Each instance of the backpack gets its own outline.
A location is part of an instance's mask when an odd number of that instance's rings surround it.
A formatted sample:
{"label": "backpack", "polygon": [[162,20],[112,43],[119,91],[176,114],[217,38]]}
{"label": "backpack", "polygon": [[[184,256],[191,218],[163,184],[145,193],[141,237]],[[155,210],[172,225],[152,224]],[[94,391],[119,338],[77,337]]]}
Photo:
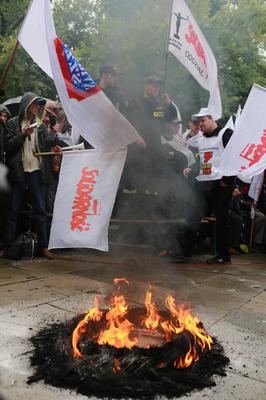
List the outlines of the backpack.
{"label": "backpack", "polygon": [[27,232],[18,236],[13,245],[9,248],[5,250],[5,252],[4,257],[15,260],[24,259],[32,259],[36,257],[37,253],[37,235],[31,231],[27,231]]}

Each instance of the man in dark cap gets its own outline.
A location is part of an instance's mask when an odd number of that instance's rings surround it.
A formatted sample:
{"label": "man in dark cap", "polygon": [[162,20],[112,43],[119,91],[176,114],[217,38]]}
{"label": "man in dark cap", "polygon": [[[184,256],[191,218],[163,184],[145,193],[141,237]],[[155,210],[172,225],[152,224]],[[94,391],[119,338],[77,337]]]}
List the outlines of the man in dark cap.
{"label": "man in dark cap", "polygon": [[24,94],[21,101],[18,115],[7,122],[7,131],[5,140],[6,158],[6,163],[9,169],[9,179],[11,187],[11,202],[9,211],[7,217],[4,241],[5,254],[8,256],[9,252],[16,238],[17,222],[18,216],[23,202],[26,185],[29,189],[30,199],[33,211],[37,233],[37,237],[40,254],[47,258],[53,258],[52,253],[48,251],[48,231],[45,201],[47,184],[49,180],[50,170],[50,164],[48,159],[44,157],[41,159],[34,157],[33,152],[38,152],[49,151],[53,145],[57,145],[57,139],[55,134],[48,134],[47,126],[41,122],[41,113],[46,103],[45,99],[35,95],[34,93],[29,92]]}
{"label": "man in dark cap", "polygon": [[166,122],[172,121],[178,118],[178,111],[176,106],[171,100],[167,93],[161,93],[161,88],[163,81],[155,75],[151,75],[144,79],[144,91],[142,96],[137,105],[137,109],[133,115],[131,121],[146,143],[146,147],[135,153],[135,160],[132,156],[132,162],[135,162],[134,175],[135,187],[142,190],[158,191],[157,179],[162,170],[163,161],[162,156],[161,136],[164,131]]}
{"label": "man in dark cap", "polygon": [[100,75],[99,85],[105,94],[116,108],[124,115],[128,112],[128,104],[124,99],[121,93],[118,88],[117,83],[117,78],[118,74],[117,70],[115,66],[110,64],[106,64],[101,66],[99,71]]}

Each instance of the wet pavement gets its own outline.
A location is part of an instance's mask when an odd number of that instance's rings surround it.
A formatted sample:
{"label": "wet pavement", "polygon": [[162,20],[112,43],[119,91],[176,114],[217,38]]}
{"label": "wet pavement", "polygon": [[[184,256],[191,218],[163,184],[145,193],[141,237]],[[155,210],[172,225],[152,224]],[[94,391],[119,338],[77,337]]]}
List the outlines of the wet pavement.
{"label": "wet pavement", "polygon": [[244,255],[234,258],[232,265],[220,266],[207,266],[201,256],[188,263],[182,264],[166,259],[161,259],[146,249],[135,248],[123,249],[115,248],[109,253],[98,253],[94,251],[72,251],[60,252],[55,260],[34,259],[14,262],[0,258],[0,392],[5,400],[40,400],[47,399],[51,400],[86,399],[85,397],[72,392],[45,385],[41,382],[27,386],[27,377],[33,373],[28,361],[31,353],[29,338],[42,327],[56,321],[64,321],[79,313],[84,312],[91,306],[95,294],[101,294],[108,297],[112,291],[112,278],[127,276],[131,284],[123,291],[130,306],[142,305],[148,282],[153,286],[153,295],[159,308],[163,305],[166,294],[174,293],[178,302],[188,302],[212,336],[217,336],[231,362],[227,369],[227,377],[215,377],[216,387],[193,392],[180,398],[222,400],[266,400],[266,258],[262,255]]}

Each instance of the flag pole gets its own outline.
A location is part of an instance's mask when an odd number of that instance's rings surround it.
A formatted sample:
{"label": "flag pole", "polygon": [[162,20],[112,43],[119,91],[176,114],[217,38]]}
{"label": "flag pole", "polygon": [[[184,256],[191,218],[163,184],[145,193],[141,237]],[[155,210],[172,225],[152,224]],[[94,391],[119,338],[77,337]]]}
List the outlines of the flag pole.
{"label": "flag pole", "polygon": [[251,206],[252,217],[251,224],[250,232],[249,245],[249,249],[251,253],[253,250],[253,238],[254,230],[255,220],[256,206],[257,204],[255,200]]}
{"label": "flag pole", "polygon": [[164,72],[164,89],[166,93],[167,84],[166,86],[167,80],[167,74],[168,66],[169,52],[168,48],[169,46],[169,40],[170,36],[171,22],[172,13],[173,5],[173,0],[171,0],[170,3],[168,25],[168,29],[166,45],[165,61]]}
{"label": "flag pole", "polygon": [[19,46],[19,42],[18,39],[17,39],[15,44],[13,48],[7,63],[5,66],[0,82],[0,89],[4,86],[8,73],[15,56],[17,50]]}

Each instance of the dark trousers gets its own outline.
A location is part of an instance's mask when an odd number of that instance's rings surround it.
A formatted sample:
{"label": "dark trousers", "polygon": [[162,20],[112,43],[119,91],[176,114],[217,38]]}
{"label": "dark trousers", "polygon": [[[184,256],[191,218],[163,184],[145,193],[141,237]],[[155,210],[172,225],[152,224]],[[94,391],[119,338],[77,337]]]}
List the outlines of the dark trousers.
{"label": "dark trousers", "polygon": [[30,200],[33,211],[33,217],[35,222],[37,237],[38,235],[38,246],[40,250],[47,247],[48,243],[48,232],[46,208],[46,194],[47,186],[42,182],[41,171],[40,170],[29,173],[24,172],[25,182],[16,182],[11,187],[11,202],[9,211],[7,217],[4,239],[4,247],[7,248],[12,246],[17,236],[17,223],[19,214],[23,203],[26,186],[27,186],[29,190]]}
{"label": "dark trousers", "polygon": [[230,215],[230,223],[231,229],[230,227],[231,233],[231,247],[238,249],[239,249],[241,243],[241,239],[243,227],[244,220],[243,222],[243,217],[235,212],[236,211],[231,210]]}
{"label": "dark trousers", "polygon": [[220,180],[211,188],[210,193],[210,197],[211,205],[215,215],[216,219],[216,246],[217,254],[227,260],[230,260],[230,245],[231,241],[230,228],[230,207],[232,196],[233,186],[228,186],[224,187],[220,186]]}

